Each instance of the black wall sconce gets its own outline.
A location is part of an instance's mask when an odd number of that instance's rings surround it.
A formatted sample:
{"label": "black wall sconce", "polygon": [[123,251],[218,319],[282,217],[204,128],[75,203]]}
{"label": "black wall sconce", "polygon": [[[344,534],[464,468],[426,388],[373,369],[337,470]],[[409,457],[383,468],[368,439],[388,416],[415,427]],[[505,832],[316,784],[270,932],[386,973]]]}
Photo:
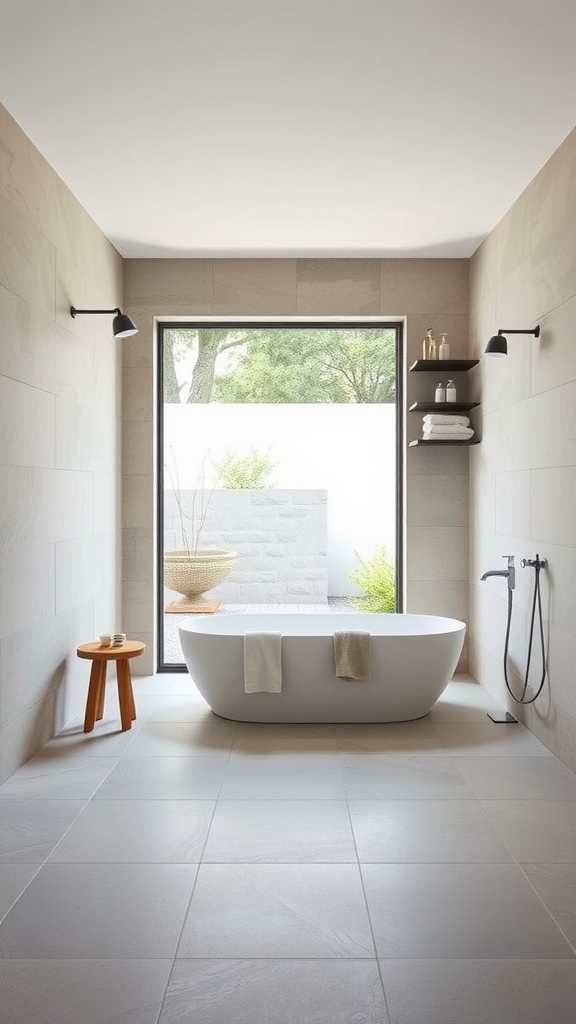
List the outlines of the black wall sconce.
{"label": "black wall sconce", "polygon": [[508,348],[506,335],[511,334],[530,334],[537,338],[540,336],[540,327],[539,325],[532,329],[499,329],[498,334],[491,337],[485,349],[485,355],[497,357],[503,357],[508,355]]}
{"label": "black wall sconce", "polygon": [[70,310],[71,317],[74,318],[78,315],[91,314],[116,314],[113,321],[112,327],[114,336],[120,338],[126,338],[134,335],[138,333],[138,329],[130,317],[125,314],[118,308],[108,310],[94,309],[78,309],[71,305]]}

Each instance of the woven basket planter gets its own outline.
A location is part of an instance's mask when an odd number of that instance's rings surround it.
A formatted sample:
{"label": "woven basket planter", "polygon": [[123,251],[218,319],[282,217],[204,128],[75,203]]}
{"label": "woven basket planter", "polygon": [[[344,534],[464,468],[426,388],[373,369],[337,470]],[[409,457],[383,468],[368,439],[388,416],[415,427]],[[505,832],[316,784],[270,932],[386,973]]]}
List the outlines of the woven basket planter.
{"label": "woven basket planter", "polygon": [[237,559],[237,552],[213,549],[214,550],[199,550],[195,555],[184,550],[168,552],[164,553],[164,583],[166,587],[189,598],[195,598],[219,585],[230,573],[233,569]]}

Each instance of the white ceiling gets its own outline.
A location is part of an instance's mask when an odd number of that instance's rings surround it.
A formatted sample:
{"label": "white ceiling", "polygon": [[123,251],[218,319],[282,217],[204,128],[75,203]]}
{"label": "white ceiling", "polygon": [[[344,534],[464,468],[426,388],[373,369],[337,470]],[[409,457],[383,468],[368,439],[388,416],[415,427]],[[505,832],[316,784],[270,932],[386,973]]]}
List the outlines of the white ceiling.
{"label": "white ceiling", "polygon": [[124,257],[262,256],[469,256],[576,124],[576,0],[0,0],[0,100]]}

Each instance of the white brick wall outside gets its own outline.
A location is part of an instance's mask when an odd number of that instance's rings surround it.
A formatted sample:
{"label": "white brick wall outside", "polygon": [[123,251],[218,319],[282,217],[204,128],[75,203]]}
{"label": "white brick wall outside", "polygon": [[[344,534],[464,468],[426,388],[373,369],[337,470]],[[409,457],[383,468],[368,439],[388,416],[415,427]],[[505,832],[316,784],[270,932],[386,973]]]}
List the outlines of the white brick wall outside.
{"label": "white brick wall outside", "polygon": [[[196,492],[196,510],[209,502],[204,525],[200,535],[200,547],[234,550],[238,552],[236,567],[229,578],[209,593],[211,598],[220,598],[226,603],[276,603],[313,604],[327,600],[328,584],[328,562],[327,491],[323,489],[268,490],[214,490],[213,494]],[[179,511],[172,491],[166,491],[164,497],[164,549],[168,551],[182,548]],[[182,507],[185,513],[191,514],[194,491],[182,491]],[[185,519],[185,525],[191,527],[189,520]]]}

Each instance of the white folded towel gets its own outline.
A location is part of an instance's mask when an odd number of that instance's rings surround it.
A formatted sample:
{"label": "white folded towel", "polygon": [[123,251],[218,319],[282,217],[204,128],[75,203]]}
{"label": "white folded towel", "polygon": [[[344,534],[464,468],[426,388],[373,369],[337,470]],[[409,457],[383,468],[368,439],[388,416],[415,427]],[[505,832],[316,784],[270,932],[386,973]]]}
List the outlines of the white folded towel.
{"label": "white folded towel", "polygon": [[460,429],[462,430],[448,434],[443,432],[438,432],[433,429],[423,432],[422,440],[428,440],[445,441],[470,440],[474,434],[474,430],[463,428]]}
{"label": "white folded towel", "polygon": [[423,417],[423,422],[426,427],[434,425],[459,425],[468,427],[470,423],[469,417],[463,415],[443,414],[428,414]]}
{"label": "white folded towel", "polygon": [[365,631],[337,631],[333,634],[336,677],[353,680],[368,680],[370,676],[370,658],[371,650],[370,633]]}
{"label": "white folded towel", "polygon": [[282,691],[281,651],[281,633],[269,632],[245,633],[244,642],[244,671],[245,693],[263,692],[278,693]]}
{"label": "white folded towel", "polygon": [[444,436],[449,437],[458,434],[464,434],[471,437],[474,432],[473,428],[454,424],[456,425],[434,425],[430,426],[424,425],[424,433],[429,433],[435,436]]}

